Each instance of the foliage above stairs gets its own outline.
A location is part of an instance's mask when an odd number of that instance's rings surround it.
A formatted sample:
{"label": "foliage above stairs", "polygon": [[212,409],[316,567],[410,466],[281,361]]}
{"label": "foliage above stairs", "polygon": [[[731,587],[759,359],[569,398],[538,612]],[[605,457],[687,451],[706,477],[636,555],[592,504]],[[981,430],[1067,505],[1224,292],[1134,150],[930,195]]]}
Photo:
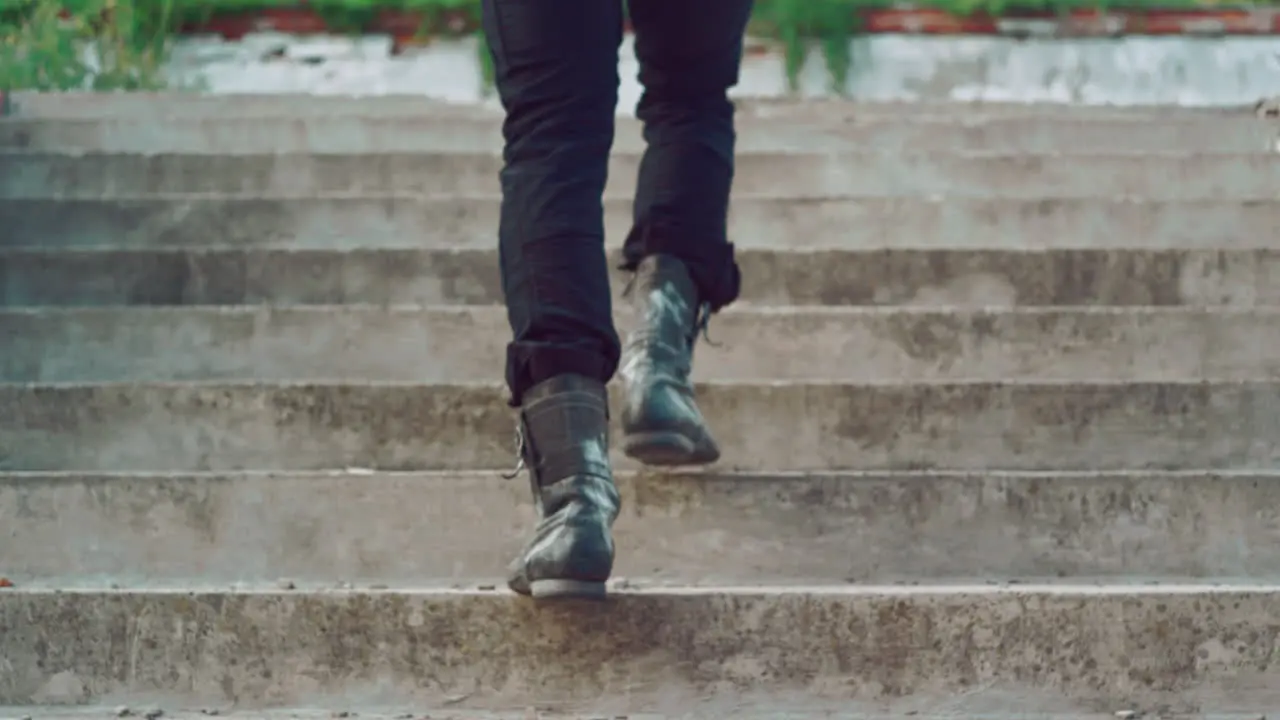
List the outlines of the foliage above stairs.
{"label": "foliage above stairs", "polygon": [[[384,33],[394,35],[399,43],[422,42],[479,33],[480,0],[0,0],[0,87],[50,89],[85,87],[86,81],[97,89],[141,89],[155,86],[169,38],[176,32],[211,31],[235,37],[264,25],[288,32]],[[757,0],[750,34],[780,44],[793,87],[807,52],[816,44],[822,49],[834,88],[843,88],[851,67],[849,39],[862,32],[910,31],[922,13],[931,13],[935,27],[915,28],[915,32],[981,33],[997,18],[1076,18],[1080,24],[1094,23],[1105,13],[1144,14],[1207,10],[1219,16],[1226,8],[1280,8],[1280,0],[1231,4],[1186,0],[927,0],[906,5],[892,0]],[[90,36],[99,38],[105,54],[98,69],[84,60],[80,47]],[[1179,32],[1185,20],[1166,25],[1159,33]],[[1250,28],[1258,23],[1243,14],[1235,25]],[[1280,21],[1273,20],[1266,29],[1249,29],[1245,32],[1271,32]],[[1226,32],[1238,31],[1222,20],[1216,20]],[[1104,29],[1093,34],[1124,32]],[[488,65],[487,52],[481,52],[483,62]]]}

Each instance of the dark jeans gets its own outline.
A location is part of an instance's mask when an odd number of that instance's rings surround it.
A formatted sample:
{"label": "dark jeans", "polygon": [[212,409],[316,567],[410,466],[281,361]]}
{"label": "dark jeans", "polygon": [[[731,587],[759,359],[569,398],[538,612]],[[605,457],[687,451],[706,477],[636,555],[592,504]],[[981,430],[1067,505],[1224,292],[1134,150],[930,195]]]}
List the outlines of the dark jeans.
{"label": "dark jeans", "polygon": [[[508,347],[506,378],[516,405],[527,388],[561,373],[576,373],[608,382],[618,367],[621,346],[614,326],[603,235],[602,198],[613,137],[618,83],[617,62],[623,27],[621,0],[483,0],[484,27],[495,62],[497,88],[506,112],[499,259],[513,340]],[[726,230],[735,145],[734,108],[726,93],[737,82],[751,0],[629,0],[644,93],[636,112],[645,125],[646,152],[640,165],[632,228],[624,247],[625,267],[632,270],[645,256],[661,253],[679,257],[688,267],[703,301],[717,310],[737,298],[740,278]]]}

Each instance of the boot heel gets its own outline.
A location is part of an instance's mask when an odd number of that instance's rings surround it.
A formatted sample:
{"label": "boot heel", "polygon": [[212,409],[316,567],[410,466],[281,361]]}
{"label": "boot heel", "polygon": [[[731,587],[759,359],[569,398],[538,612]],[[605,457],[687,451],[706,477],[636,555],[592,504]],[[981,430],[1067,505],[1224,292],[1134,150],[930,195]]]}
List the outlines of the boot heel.
{"label": "boot heel", "polygon": [[570,598],[589,599],[604,599],[607,595],[606,582],[556,579],[533,580],[530,584],[530,592],[532,597],[542,599]]}

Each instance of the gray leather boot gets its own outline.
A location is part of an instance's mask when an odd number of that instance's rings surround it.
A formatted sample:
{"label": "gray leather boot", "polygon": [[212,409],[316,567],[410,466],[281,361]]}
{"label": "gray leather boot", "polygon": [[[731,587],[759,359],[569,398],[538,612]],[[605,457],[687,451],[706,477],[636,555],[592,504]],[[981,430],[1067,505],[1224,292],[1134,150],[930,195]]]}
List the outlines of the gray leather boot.
{"label": "gray leather boot", "polygon": [[627,455],[649,465],[669,466],[712,463],[719,458],[720,452],[695,402],[691,374],[694,344],[710,313],[709,307],[699,305],[696,288],[684,264],[674,257],[660,254],[645,258],[638,266],[628,291],[632,304],[641,315],[641,324],[628,336],[619,373],[624,383],[625,401],[622,418],[623,448]]}
{"label": "gray leather boot", "polygon": [[517,593],[539,597],[604,597],[613,565],[615,551],[610,529],[620,510],[620,499],[612,477],[608,453],[608,398],[604,384],[579,375],[563,375],[541,382],[523,395],[518,429],[522,465],[528,469],[539,521],[532,539],[510,567],[509,587]]}

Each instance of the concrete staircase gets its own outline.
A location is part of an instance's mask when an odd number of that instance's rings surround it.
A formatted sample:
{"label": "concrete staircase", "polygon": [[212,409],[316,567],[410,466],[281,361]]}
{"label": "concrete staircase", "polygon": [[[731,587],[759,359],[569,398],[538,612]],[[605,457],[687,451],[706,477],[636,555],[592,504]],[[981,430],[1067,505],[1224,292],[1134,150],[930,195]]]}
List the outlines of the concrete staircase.
{"label": "concrete staircase", "polygon": [[[514,461],[512,415],[499,382],[505,331],[495,252],[497,118],[411,99],[133,96],[102,98],[21,96],[0,131],[0,571],[14,586],[0,590],[0,703],[35,718],[118,705],[253,712],[295,707],[468,718],[592,713],[583,717],[1134,717],[1254,717],[1280,704],[1280,461],[1280,123],[1233,110],[755,104],[744,107],[732,238],[742,250],[744,300],[714,320],[697,369],[703,406],[724,448],[724,462],[706,470],[658,474],[617,459],[624,499],[615,597],[604,604],[535,605],[506,593],[500,576],[533,520],[525,481],[499,478]],[[634,121],[621,120],[606,209],[612,247],[624,234],[640,139]]]}

